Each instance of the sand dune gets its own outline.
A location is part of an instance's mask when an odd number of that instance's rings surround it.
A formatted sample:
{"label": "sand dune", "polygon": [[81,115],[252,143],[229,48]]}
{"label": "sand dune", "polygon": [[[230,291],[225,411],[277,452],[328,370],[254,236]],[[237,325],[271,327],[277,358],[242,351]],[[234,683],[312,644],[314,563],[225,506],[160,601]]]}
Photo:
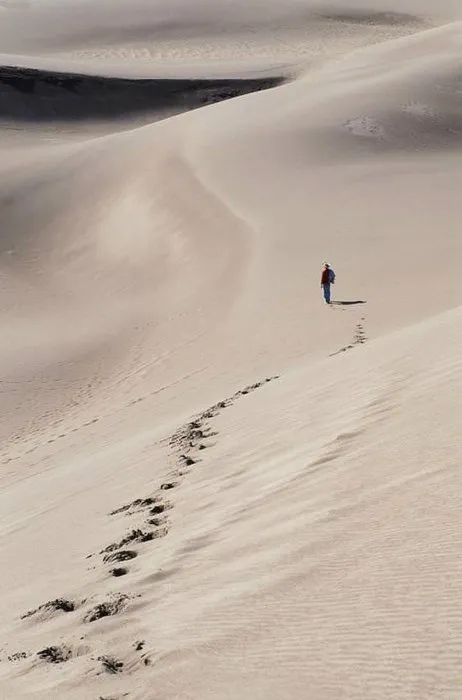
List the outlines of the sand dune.
{"label": "sand dune", "polygon": [[[461,638],[458,628],[458,471],[461,362],[460,263],[461,110],[459,73],[462,15],[458,2],[372,0],[252,3],[80,3],[0,3],[1,64],[0,263],[1,389],[0,552],[5,574],[0,583],[0,678],[2,698],[141,699],[168,698],[411,698],[458,697]],[[338,272],[331,309],[320,302],[319,267],[327,258]]]}
{"label": "sand dune", "polygon": [[142,114],[146,123],[152,122],[156,113],[163,118],[178,113],[250,92],[274,87],[282,82],[284,76],[251,78],[195,79],[165,79],[135,80],[53,72],[34,69],[4,66],[0,70],[0,84],[2,88],[2,99],[0,103],[0,121],[29,121],[35,123],[48,120],[67,121],[119,118]]}

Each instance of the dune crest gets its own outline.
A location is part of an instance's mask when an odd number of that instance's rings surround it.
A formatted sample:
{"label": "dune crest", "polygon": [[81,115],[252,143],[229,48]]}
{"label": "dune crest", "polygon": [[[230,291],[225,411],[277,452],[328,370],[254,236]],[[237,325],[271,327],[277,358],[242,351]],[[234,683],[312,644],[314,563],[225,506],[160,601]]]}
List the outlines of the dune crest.
{"label": "dune crest", "polygon": [[[0,580],[0,695],[6,699],[131,700],[305,699],[308,695],[320,700],[456,697],[459,691],[458,568],[461,341],[460,212],[461,146],[460,60],[462,12],[457,0],[287,0],[210,2],[65,2],[0,2],[0,316],[1,344],[0,548],[5,575]],[[327,259],[337,273],[330,307],[322,302],[319,268]]]}

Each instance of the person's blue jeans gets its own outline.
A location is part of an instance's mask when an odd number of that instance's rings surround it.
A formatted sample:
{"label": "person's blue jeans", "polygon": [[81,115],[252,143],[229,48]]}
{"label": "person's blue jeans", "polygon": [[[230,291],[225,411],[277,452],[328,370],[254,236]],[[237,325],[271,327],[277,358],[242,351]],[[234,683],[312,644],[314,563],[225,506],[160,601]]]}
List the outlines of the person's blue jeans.
{"label": "person's blue jeans", "polygon": [[322,286],[324,298],[326,303],[330,304],[331,298],[331,285],[329,284],[323,284]]}

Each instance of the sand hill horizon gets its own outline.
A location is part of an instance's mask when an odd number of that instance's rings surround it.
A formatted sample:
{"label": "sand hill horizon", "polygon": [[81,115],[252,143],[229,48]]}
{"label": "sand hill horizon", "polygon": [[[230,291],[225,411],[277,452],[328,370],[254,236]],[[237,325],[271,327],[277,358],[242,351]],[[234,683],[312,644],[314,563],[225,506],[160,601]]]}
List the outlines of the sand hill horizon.
{"label": "sand hill horizon", "polygon": [[[462,119],[460,65],[462,9],[456,0],[252,0],[247,3],[163,1],[0,1],[0,175],[1,473],[0,696],[6,700],[156,700],[412,699],[455,698],[460,695],[459,564],[460,344],[462,339],[460,206]],[[324,260],[336,270],[332,305],[323,303],[319,277]]]}

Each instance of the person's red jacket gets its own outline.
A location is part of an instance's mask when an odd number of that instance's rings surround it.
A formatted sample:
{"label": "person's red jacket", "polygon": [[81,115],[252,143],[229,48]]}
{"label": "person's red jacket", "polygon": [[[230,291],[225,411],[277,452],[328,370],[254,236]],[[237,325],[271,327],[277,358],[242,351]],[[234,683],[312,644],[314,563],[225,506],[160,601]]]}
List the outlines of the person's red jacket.
{"label": "person's red jacket", "polygon": [[321,281],[321,285],[328,284],[329,284],[331,280],[330,276],[330,272],[329,268],[325,268],[322,270]]}

